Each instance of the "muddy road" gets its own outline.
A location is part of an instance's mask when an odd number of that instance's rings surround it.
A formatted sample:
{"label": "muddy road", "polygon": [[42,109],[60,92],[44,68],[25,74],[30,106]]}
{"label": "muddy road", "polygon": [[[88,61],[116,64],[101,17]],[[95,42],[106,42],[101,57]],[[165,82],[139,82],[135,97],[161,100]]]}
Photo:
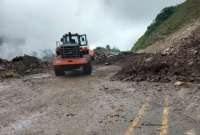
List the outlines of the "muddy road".
{"label": "muddy road", "polygon": [[52,72],[27,76],[20,79],[11,79],[0,82],[0,135],[200,135],[200,84],[187,84],[187,86],[182,86],[178,87],[171,83],[129,82],[111,81],[110,77],[117,72],[120,68],[116,66],[101,66],[99,67],[95,67],[94,73],[90,76],[83,76],[78,73],[70,73],[63,77],[55,77]]}

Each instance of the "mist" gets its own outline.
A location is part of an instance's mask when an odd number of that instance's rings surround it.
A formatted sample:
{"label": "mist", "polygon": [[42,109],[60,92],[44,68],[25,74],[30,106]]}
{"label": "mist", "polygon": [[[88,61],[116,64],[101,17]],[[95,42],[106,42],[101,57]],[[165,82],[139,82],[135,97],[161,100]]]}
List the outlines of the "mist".
{"label": "mist", "polygon": [[69,32],[87,34],[90,48],[94,48],[97,46],[105,46],[108,44],[114,47],[116,47],[122,50],[129,50],[137,40],[145,31],[147,27],[164,7],[179,4],[185,0],[128,0],[124,1],[120,0],[72,0],[20,0],[15,1],[11,0],[0,0],[0,16],[1,20],[0,25],[0,58],[11,58],[17,55],[30,54],[33,52],[40,52],[45,49],[55,49],[55,42],[60,39],[63,34]]}

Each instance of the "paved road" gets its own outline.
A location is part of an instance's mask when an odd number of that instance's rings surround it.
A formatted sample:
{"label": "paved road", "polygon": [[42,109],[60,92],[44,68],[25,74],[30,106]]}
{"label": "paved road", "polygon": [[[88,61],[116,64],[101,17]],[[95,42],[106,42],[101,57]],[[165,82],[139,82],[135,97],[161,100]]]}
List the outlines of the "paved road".
{"label": "paved road", "polygon": [[110,77],[120,68],[116,66],[102,66],[96,68],[92,76],[83,76],[78,73],[69,74],[63,77],[55,77],[52,72],[48,73],[28,76],[20,79],[16,79],[6,80],[0,83],[0,135],[200,135],[200,89],[199,85],[189,84],[184,87],[176,87],[172,84],[166,84],[143,82],[139,83],[133,82],[110,81]]}

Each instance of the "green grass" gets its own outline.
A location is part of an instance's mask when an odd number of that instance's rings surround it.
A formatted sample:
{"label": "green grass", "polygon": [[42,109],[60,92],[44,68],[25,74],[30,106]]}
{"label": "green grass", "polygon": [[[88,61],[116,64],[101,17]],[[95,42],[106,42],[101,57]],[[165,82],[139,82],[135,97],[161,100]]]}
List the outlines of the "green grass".
{"label": "green grass", "polygon": [[168,37],[172,34],[180,29],[187,24],[191,23],[192,21],[200,18],[200,0],[187,0],[187,1],[181,4],[174,7],[170,7],[163,9],[163,11],[157,16],[155,20],[148,28],[144,35],[136,42],[131,50],[134,52],[136,52],[139,50],[144,49],[149,46],[150,46],[156,42],[157,41],[164,39]]}

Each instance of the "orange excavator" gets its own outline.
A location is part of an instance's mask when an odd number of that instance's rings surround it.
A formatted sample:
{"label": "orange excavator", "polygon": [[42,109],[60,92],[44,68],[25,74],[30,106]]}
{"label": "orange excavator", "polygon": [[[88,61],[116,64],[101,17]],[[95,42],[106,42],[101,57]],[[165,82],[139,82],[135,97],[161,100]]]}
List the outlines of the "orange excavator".
{"label": "orange excavator", "polygon": [[57,42],[56,52],[56,56],[53,61],[53,65],[56,77],[57,76],[61,76],[65,74],[65,71],[70,71],[80,69],[82,69],[83,73],[89,75],[92,73],[92,66],[91,62],[94,58],[95,55],[93,51],[88,48],[88,42],[86,34],[82,35],[75,33],[77,34],[73,34],[69,32],[62,37],[60,41]]}

